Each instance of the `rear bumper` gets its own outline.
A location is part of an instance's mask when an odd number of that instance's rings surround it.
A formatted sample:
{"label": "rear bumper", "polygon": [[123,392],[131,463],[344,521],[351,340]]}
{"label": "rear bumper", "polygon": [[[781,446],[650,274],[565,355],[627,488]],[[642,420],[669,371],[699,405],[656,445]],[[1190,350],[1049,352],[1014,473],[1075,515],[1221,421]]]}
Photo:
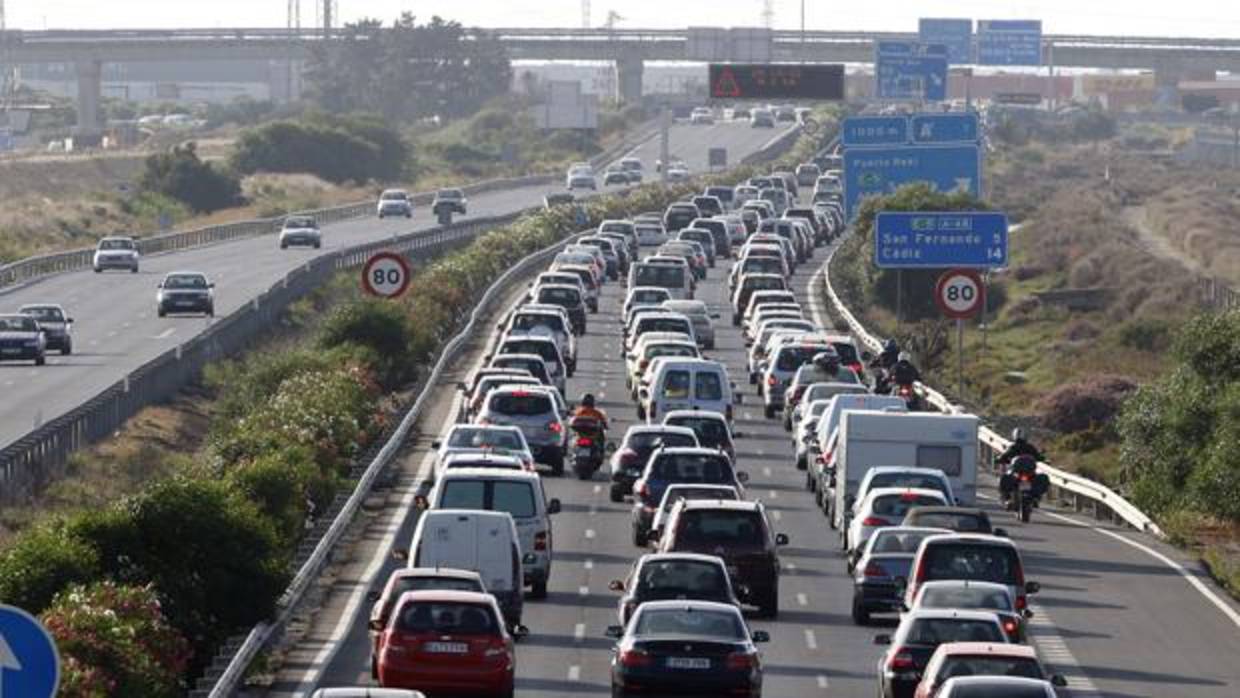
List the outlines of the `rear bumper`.
{"label": "rear bumper", "polygon": [[854,583],[854,597],[860,605],[868,611],[890,611],[895,612],[901,610],[903,598],[894,584]]}
{"label": "rear bumper", "polygon": [[30,347],[22,346],[16,347],[10,346],[0,347],[0,361],[25,360],[29,360],[36,359],[44,354],[38,347]]}

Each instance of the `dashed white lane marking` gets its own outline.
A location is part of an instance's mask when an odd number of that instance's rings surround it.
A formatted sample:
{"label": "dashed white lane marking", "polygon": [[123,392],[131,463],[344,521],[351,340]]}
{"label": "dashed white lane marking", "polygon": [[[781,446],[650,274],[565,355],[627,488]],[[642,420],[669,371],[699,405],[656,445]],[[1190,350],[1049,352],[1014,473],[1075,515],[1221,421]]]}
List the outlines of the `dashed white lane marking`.
{"label": "dashed white lane marking", "polygon": [[109,338],[115,337],[118,333],[118,331],[115,330],[108,332],[106,336]]}
{"label": "dashed white lane marking", "polygon": [[768,466],[764,466],[763,469],[763,475],[766,477],[771,477],[772,475],[772,469]]}
{"label": "dashed white lane marking", "polygon": [[579,587],[578,592],[580,596],[589,596],[589,587],[584,585]]}
{"label": "dashed white lane marking", "polygon": [[829,686],[828,678],[824,675],[818,675],[816,678],[817,685],[819,688],[824,690],[828,688]]}
{"label": "dashed white lane marking", "polygon": [[795,598],[799,606],[808,606],[808,597],[803,593],[798,593]]}
{"label": "dashed white lane marking", "polygon": [[576,665],[570,666],[567,674],[567,678],[569,681],[576,682],[580,680],[580,666]]}
{"label": "dashed white lane marking", "polygon": [[818,650],[818,645],[815,633],[812,629],[807,629],[804,631],[805,641],[809,650]]}
{"label": "dashed white lane marking", "polygon": [[596,535],[594,529],[585,529],[585,538],[590,539],[594,539]]}
{"label": "dashed white lane marking", "polygon": [[574,628],[574,641],[579,643],[583,641],[585,632],[585,623],[577,623]]}
{"label": "dashed white lane marking", "polygon": [[98,346],[99,342],[98,340],[92,339],[93,340],[89,340],[88,344],[91,346]]}
{"label": "dashed white lane marking", "polygon": [[[169,337],[176,332],[176,327],[172,327],[167,329],[159,334],[152,337],[154,339],[164,339]],[[97,342],[92,341],[91,344],[95,344]]]}
{"label": "dashed white lane marking", "polygon": [[786,566],[787,571],[794,574],[797,569],[797,565],[793,562],[789,562]]}
{"label": "dashed white lane marking", "polygon": [[597,484],[596,483],[593,487],[593,492],[594,494],[598,494],[602,491],[602,486]]}
{"label": "dashed white lane marking", "polygon": [[778,510],[771,510],[772,518],[776,521],[780,521],[782,518],[782,513]]}
{"label": "dashed white lane marking", "polygon": [[1029,621],[1031,640],[1046,663],[1064,675],[1073,696],[1083,696],[1087,694],[1100,694],[1099,689],[1080,667],[1079,663],[1063,639],[1058,633],[1056,625],[1044,609],[1036,604],[1030,603],[1030,609],[1034,615]]}
{"label": "dashed white lane marking", "polygon": [[594,561],[591,559],[586,559],[583,563],[584,569],[588,570],[592,570],[594,566]]}
{"label": "dashed white lane marking", "polygon": [[768,495],[770,499],[777,499],[778,497],[778,492],[774,490],[768,490]]}

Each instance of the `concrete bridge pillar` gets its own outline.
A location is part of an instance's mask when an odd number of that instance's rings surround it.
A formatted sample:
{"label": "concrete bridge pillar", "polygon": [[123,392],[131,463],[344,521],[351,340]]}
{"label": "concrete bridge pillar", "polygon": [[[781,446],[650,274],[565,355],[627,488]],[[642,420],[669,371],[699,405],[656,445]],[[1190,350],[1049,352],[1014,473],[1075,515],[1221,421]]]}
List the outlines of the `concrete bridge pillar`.
{"label": "concrete bridge pillar", "polygon": [[615,60],[616,82],[616,100],[623,104],[640,104],[642,99],[643,74],[644,68],[642,56],[637,55],[627,55]]}
{"label": "concrete bridge pillar", "polygon": [[102,61],[94,59],[78,60],[75,65],[77,81],[77,122],[74,131],[74,140],[86,145],[92,145],[102,134],[101,104],[102,82]]}

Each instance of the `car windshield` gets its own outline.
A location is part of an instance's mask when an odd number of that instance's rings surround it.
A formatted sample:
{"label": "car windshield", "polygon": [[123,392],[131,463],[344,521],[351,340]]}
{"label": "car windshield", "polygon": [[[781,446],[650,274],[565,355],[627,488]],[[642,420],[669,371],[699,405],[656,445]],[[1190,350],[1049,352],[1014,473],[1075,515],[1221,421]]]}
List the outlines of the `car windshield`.
{"label": "car windshield", "polygon": [[930,545],[925,552],[925,581],[947,580],[987,581],[1013,586],[1018,581],[1020,566],[1016,551],[1008,546],[948,542]]}
{"label": "car windshield", "polygon": [[538,302],[560,305],[573,306],[580,304],[580,296],[579,292],[573,289],[561,288],[544,288],[539,291]]}
{"label": "car windshield", "polygon": [[[942,528],[965,533],[978,532],[989,533],[992,529],[987,520],[980,515],[975,513],[959,512],[928,512],[922,513],[914,512],[914,517],[918,526]],[[941,484],[939,484],[933,489],[941,489]]]}
{"label": "car windshield", "polygon": [[875,553],[884,554],[906,553],[911,554],[916,553],[922,540],[930,535],[935,535],[931,532],[896,529],[878,532],[873,541],[871,551]]}
{"label": "car windshield", "polygon": [[444,189],[437,192],[436,197],[442,199],[459,199],[464,198],[463,192],[459,189]]}
{"label": "car windshield", "polygon": [[692,429],[703,446],[712,447],[727,445],[731,439],[727,428],[721,420],[708,418],[686,417],[675,417],[667,421],[668,425],[686,427]]}
{"label": "car windshield", "polygon": [[303,217],[293,217],[286,219],[284,226],[286,228],[314,228],[318,226],[313,218]]}
{"label": "car windshield", "polygon": [[1005,643],[1006,641],[996,621],[989,621],[955,618],[922,618],[914,621],[905,639],[906,644],[933,646],[950,642],[982,642]]}
{"label": "car windshield", "polygon": [[547,414],[551,412],[553,408],[549,396],[532,393],[500,393],[492,396],[489,406],[490,411],[503,415],[512,416],[531,416]]}
{"label": "car windshield", "polygon": [[134,249],[134,244],[132,240],[126,239],[105,239],[100,241],[99,245],[99,249],[104,250],[130,250]]}
{"label": "car windshield", "polygon": [[413,634],[494,635],[500,632],[492,608],[480,604],[441,602],[414,602],[401,608],[397,621],[397,629],[404,633]]}
{"label": "car windshield", "polygon": [[928,586],[922,594],[920,606],[927,608],[944,608],[1012,611],[1010,597],[1006,590],[971,586]]}
{"label": "car windshield", "polygon": [[783,290],[786,284],[782,278],[766,277],[752,277],[745,280],[745,287],[751,291],[762,290]]}
{"label": "car windshield", "polygon": [[663,264],[644,264],[637,267],[635,278],[636,284],[669,288],[681,288],[684,284],[684,269],[678,266]]}
{"label": "car windshield", "polygon": [[694,545],[716,545],[720,546],[739,545],[749,546],[765,544],[765,525],[760,513],[753,511],[697,509],[682,511],[676,531],[676,541]]}
{"label": "car windshield", "polygon": [[[1037,660],[1026,657],[1005,657],[989,655],[957,655],[945,659],[939,669],[938,680],[944,681],[950,678],[968,676],[1009,676],[1036,679],[1043,679],[1044,675]],[[1008,695],[1005,691],[1003,695]]]}
{"label": "car windshield", "polygon": [[660,445],[671,447],[695,447],[699,444],[694,436],[672,432],[640,432],[630,435],[626,442],[627,447],[639,451],[649,451]]}
{"label": "car windshield", "polygon": [[38,331],[38,327],[37,322],[33,318],[26,316],[0,316],[0,331],[13,332],[34,332]]}
{"label": "car windshield", "polygon": [[732,484],[733,478],[730,465],[725,457],[701,454],[670,454],[664,453],[658,457],[651,470],[651,479],[716,484]]}
{"label": "car windshield", "polygon": [[697,636],[715,639],[741,639],[745,637],[745,628],[737,613],[693,608],[655,609],[644,607],[639,614],[633,631],[634,635],[656,635]]}
{"label": "car windshield", "polygon": [[64,322],[64,315],[60,308],[48,306],[40,307],[28,307],[22,308],[21,313],[34,318],[40,322]]}
{"label": "car windshield", "polygon": [[381,200],[389,200],[404,201],[408,199],[407,193],[402,191],[384,191],[381,196]]}
{"label": "car windshield", "polygon": [[512,450],[521,450],[523,446],[519,433],[512,430],[481,427],[459,427],[454,429],[448,440],[448,446],[455,448],[490,448]]}
{"label": "car windshield", "polygon": [[203,289],[207,288],[208,283],[204,277],[200,275],[171,275],[165,278],[164,283],[164,288],[181,289]]}
{"label": "car windshield", "polygon": [[726,589],[726,574],[721,565],[712,562],[691,560],[650,561],[642,566],[637,587],[637,594],[645,600],[664,598],[677,598],[684,595],[711,596],[722,595]]}
{"label": "car windshield", "polygon": [[632,303],[659,303],[669,299],[669,294],[666,289],[644,289],[633,292],[631,300]]}
{"label": "car windshield", "polygon": [[694,391],[697,399],[714,401],[723,399],[723,395],[722,382],[719,374],[707,371],[698,371],[694,377]]}
{"label": "car windshield", "polygon": [[943,503],[940,498],[923,495],[903,493],[899,494],[883,495],[874,499],[869,510],[877,516],[902,518],[913,506],[931,506]]}
{"label": "car windshield", "polygon": [[599,227],[600,232],[615,232],[627,235],[633,233],[634,229],[633,224],[629,223],[611,222],[613,223],[604,223]]}
{"label": "car windshield", "polygon": [[562,318],[554,315],[537,313],[527,313],[518,315],[513,319],[512,328],[516,330],[527,331],[537,328],[546,328],[552,331],[566,334]]}

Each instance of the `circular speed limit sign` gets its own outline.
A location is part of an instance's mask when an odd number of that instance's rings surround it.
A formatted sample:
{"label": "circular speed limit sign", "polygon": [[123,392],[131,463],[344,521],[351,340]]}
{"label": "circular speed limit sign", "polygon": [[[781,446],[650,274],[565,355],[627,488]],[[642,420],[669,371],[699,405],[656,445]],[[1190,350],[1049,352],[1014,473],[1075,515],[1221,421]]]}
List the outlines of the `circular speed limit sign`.
{"label": "circular speed limit sign", "polygon": [[984,300],[984,285],[979,272],[967,269],[954,269],[946,272],[938,279],[935,292],[935,300],[945,316],[956,319],[962,319],[974,316],[981,310]]}
{"label": "circular speed limit sign", "polygon": [[384,298],[396,298],[403,294],[410,284],[411,270],[405,258],[393,252],[379,252],[369,257],[363,267],[363,287],[368,294]]}

